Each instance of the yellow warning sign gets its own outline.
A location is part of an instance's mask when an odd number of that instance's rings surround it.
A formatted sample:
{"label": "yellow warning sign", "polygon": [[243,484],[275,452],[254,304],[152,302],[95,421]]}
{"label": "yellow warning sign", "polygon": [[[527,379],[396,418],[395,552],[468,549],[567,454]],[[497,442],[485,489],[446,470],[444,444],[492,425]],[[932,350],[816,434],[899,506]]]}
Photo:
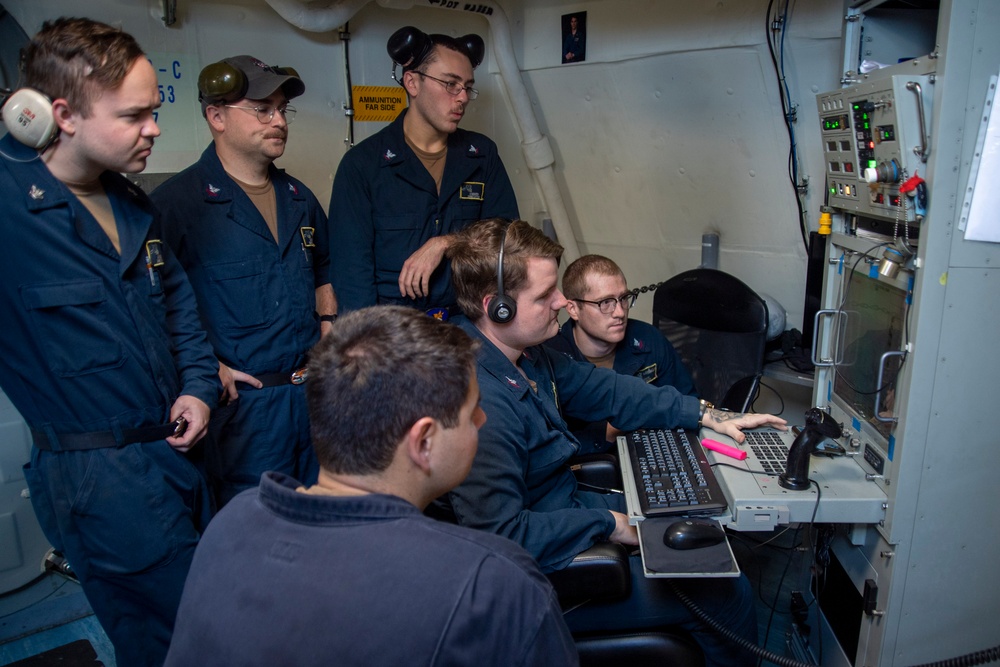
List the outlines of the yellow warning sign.
{"label": "yellow warning sign", "polygon": [[358,121],[379,121],[384,122],[394,120],[407,105],[406,93],[402,87],[392,86],[354,86],[352,90],[352,97],[355,114],[354,118]]}

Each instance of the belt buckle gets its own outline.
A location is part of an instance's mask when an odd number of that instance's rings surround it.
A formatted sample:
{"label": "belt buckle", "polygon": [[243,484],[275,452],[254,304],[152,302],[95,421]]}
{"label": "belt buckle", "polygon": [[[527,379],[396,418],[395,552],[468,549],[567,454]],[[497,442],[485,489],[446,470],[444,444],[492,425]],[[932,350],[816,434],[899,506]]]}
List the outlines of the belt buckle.
{"label": "belt buckle", "polygon": [[306,367],[304,367],[299,369],[292,372],[289,377],[289,382],[294,385],[300,385],[305,383],[308,378],[308,371]]}

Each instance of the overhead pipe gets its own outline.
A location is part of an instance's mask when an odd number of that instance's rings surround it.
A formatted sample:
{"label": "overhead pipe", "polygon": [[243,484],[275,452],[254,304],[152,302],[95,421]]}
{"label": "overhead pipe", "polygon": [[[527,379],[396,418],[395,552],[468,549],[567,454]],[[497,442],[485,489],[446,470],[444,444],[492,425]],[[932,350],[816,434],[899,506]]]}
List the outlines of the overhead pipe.
{"label": "overhead pipe", "polygon": [[[500,6],[487,0],[479,0],[476,4],[477,12],[487,20],[490,26],[494,53],[504,88],[513,108],[522,143],[522,153],[538,184],[546,210],[565,252],[567,263],[580,257],[580,251],[554,172],[555,159],[550,142],[541,132],[516,60],[507,17]],[[342,25],[371,0],[336,0],[324,9],[306,6],[299,0],[266,0],[271,7],[288,22],[304,30],[319,32],[329,31]],[[416,4],[430,8],[451,9],[468,13],[463,3],[442,3],[438,0],[376,0],[380,6],[393,9],[410,9]]]}
{"label": "overhead pipe", "polygon": [[333,0],[325,7],[314,7],[300,0],[266,0],[269,5],[287,22],[303,30],[314,32],[327,32],[338,29],[352,19],[357,12],[371,0]]}

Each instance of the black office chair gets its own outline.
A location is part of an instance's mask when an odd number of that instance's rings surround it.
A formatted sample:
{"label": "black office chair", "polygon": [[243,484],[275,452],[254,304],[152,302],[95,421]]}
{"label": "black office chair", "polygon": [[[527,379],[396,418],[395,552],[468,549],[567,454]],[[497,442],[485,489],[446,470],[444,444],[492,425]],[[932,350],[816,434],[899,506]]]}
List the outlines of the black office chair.
{"label": "black office chair", "polygon": [[762,372],[768,322],[768,310],[765,301],[747,285],[734,276],[714,269],[698,268],[681,273],[664,282],[654,293],[653,323],[672,344],[692,374],[698,395],[718,407],[747,413],[756,394]]}
{"label": "black office chair", "polygon": [[[666,626],[630,631],[589,632],[573,635],[580,657],[581,667],[592,667],[627,664],[631,667],[661,667],[668,664],[677,667],[704,667],[704,654],[690,634],[680,627]],[[547,575],[554,587],[564,610],[589,602],[611,601],[629,595],[631,583],[629,558],[625,546],[608,542],[597,544],[575,557],[567,568]]]}
{"label": "black office chair", "polygon": [[[625,631],[595,632],[573,635],[581,660],[581,667],[625,664],[635,667],[671,665],[675,667],[704,667],[704,654],[690,634],[680,627],[670,627]],[[564,610],[590,602],[612,601],[628,596],[631,591],[630,562],[626,548],[621,544],[606,542],[597,544],[577,555],[567,567],[547,575]],[[577,479],[592,486],[617,486],[620,482],[620,472],[612,461],[597,457],[572,467]],[[449,523],[458,523],[450,504],[439,499],[427,507],[423,513],[432,518]]]}
{"label": "black office chair", "polygon": [[[704,667],[704,657],[700,648],[688,632],[679,627],[665,627],[628,631],[593,632],[574,635],[582,667],[628,664],[632,667],[661,667],[668,664],[677,667]],[[623,598],[631,593],[630,561],[627,550],[622,544],[606,542],[597,544],[577,555],[567,567],[547,575],[553,586],[564,610],[590,602],[605,602]],[[619,486],[621,478],[617,465],[608,455],[596,455],[571,467],[579,481],[594,487]]]}

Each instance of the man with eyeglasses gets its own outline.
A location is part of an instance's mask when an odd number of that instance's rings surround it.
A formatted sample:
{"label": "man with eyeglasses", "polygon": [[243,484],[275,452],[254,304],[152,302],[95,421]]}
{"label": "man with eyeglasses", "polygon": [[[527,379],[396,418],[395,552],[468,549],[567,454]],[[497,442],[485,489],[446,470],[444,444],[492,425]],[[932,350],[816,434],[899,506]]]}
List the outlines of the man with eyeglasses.
{"label": "man with eyeglasses", "polygon": [[341,161],[334,182],[330,204],[332,281],[341,307],[349,310],[388,302],[416,307],[443,319],[456,310],[449,263],[444,257],[453,234],[479,219],[491,217],[517,218],[518,210],[514,192],[494,142],[486,136],[458,128],[469,103],[476,98],[474,71],[483,58],[483,40],[475,34],[457,38],[438,34],[428,35],[412,27],[403,27],[390,37],[387,50],[404,73],[398,80],[406,90],[410,104],[393,123],[350,150]]}
{"label": "man with eyeglasses", "polygon": [[[625,277],[619,266],[609,258],[594,254],[582,256],[567,267],[562,278],[563,293],[567,300],[566,310],[570,318],[560,329],[558,335],[545,342],[547,346],[577,361],[588,361],[598,367],[609,368],[621,374],[635,376],[656,387],[671,386],[684,395],[696,396],[693,378],[672,346],[656,328],[645,322],[628,318],[629,313],[637,295],[629,290]],[[620,432],[606,421],[589,422],[568,418],[570,429],[580,441],[580,455],[608,451]]]}
{"label": "man with eyeglasses", "polygon": [[[637,546],[637,529],[628,522],[624,496],[585,490],[579,486],[567,462],[579,449],[562,416],[609,420],[627,430],[649,427],[705,427],[743,442],[743,429],[771,424],[782,430],[786,421],[771,415],[728,413],[668,387],[652,387],[639,379],[571,360],[541,345],[558,332],[558,315],[568,302],[558,288],[558,264],[564,248],[524,221],[490,219],[472,225],[459,233],[449,249],[459,304],[467,318],[459,324],[479,345],[477,373],[486,420],[479,430],[479,447],[466,480],[445,496],[459,524],[496,533],[514,540],[532,555],[546,574],[564,569],[579,554],[602,540]],[[707,667],[754,665],[754,658],[695,620],[664,581],[645,578],[638,554],[630,559],[631,595],[609,603],[592,601],[567,611],[563,617],[574,634],[600,630],[627,630],[679,624],[688,629],[703,648]],[[752,591],[745,577],[680,581],[678,585],[707,613],[737,636],[753,642],[756,637]]]}
{"label": "man with eyeglasses", "polygon": [[199,99],[213,140],[196,163],[157,188],[151,196],[164,217],[164,238],[184,265],[196,293],[199,310],[219,362],[219,374],[224,387],[221,405],[213,412],[204,454],[207,475],[219,508],[242,490],[256,486],[264,470],[279,471],[311,484],[319,470],[311,445],[304,390],[306,353],[332,325],[338,306],[330,283],[327,219],[315,197],[303,183],[272,165],[283,154],[294,109],[288,101],[304,93],[305,85],[292,69],[274,67],[245,54],[207,65],[199,75]]}

